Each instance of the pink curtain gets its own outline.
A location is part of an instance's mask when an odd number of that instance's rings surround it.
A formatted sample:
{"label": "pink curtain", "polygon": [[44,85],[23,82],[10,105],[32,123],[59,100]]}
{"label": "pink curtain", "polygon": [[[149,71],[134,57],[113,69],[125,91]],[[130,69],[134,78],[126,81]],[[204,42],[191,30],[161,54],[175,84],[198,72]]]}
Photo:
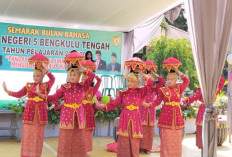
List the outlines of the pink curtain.
{"label": "pink curtain", "polygon": [[175,21],[179,14],[181,9],[181,5],[177,5],[179,6],[176,6],[170,10],[166,12],[156,16],[153,18],[137,26],[132,30],[129,32],[127,32],[123,33],[123,39],[121,61],[121,65],[122,73],[127,73],[127,71],[124,72],[124,61],[132,57],[134,53],[138,52],[141,49],[146,45],[148,44],[151,39],[155,36],[155,34],[160,26],[161,23],[164,17],[168,18],[168,20],[172,22]]}
{"label": "pink curtain", "polygon": [[188,0],[186,3],[186,9],[188,20],[188,26],[189,28],[193,54],[196,66],[200,84],[205,104],[207,108],[204,116],[203,133],[204,140],[203,144],[204,150],[203,157],[216,157],[216,151],[217,145],[216,136],[216,127],[217,107],[213,104],[216,93],[217,86],[219,82],[220,76],[222,72],[228,50],[229,35],[230,35],[232,20],[232,0]]}
{"label": "pink curtain", "polygon": [[124,64],[125,60],[126,60],[132,57],[134,53],[138,52],[139,50],[149,43],[149,42],[154,36],[160,26],[161,23],[164,16],[163,14],[162,14],[138,26],[133,30],[132,31],[123,33],[123,44],[122,48],[121,65],[122,72],[123,74]]}
{"label": "pink curtain", "polygon": [[181,9],[181,5],[178,6],[166,12],[164,15],[168,20],[169,21],[172,23],[177,19],[180,13]]}

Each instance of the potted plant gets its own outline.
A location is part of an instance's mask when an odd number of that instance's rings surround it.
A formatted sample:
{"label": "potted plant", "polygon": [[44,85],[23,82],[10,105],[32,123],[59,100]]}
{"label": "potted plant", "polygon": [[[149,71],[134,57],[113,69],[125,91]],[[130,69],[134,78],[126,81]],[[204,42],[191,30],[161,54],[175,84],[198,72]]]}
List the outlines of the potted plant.
{"label": "potted plant", "polygon": [[[116,127],[114,125],[114,119],[115,119],[120,116],[121,110],[120,106],[119,108],[118,106],[115,110],[107,112],[102,111],[104,110],[97,110],[96,108],[94,113],[95,115],[96,124],[97,123],[95,132],[94,133],[95,136],[110,136],[108,135],[112,136],[114,134],[113,131]],[[112,126],[112,130],[111,128]]]}
{"label": "potted plant", "polygon": [[19,119],[23,115],[25,107],[27,100],[25,96],[23,97],[22,97],[17,100],[17,104],[8,104],[8,106],[5,106],[1,109],[7,110],[11,110],[12,112],[16,112],[16,118]]}
{"label": "potted plant", "polygon": [[[54,104],[48,104],[47,106],[49,111],[48,112],[48,125],[46,125],[45,130],[45,137],[57,136],[59,135],[59,131],[58,126],[60,119],[60,110],[55,111],[51,109],[56,105]],[[8,104],[8,106],[5,106],[1,109],[7,110],[11,110],[11,111],[16,113],[16,116],[19,128],[22,130],[22,119],[21,121],[24,111],[27,100],[27,97],[23,96],[25,97],[22,97],[17,100],[17,104]],[[59,106],[62,102],[61,100],[56,102],[59,104]],[[19,132],[22,133],[22,131]],[[21,138],[21,135],[20,136]]]}
{"label": "potted plant", "polygon": [[217,123],[217,145],[220,146],[226,141],[228,134],[227,120],[227,116],[225,114],[227,113],[225,113],[227,106],[228,102],[228,98],[224,93],[220,93],[217,97],[216,102],[215,100],[215,104],[219,107],[219,111],[220,115],[218,116]]}
{"label": "potted plant", "polygon": [[225,115],[225,110],[226,112],[228,102],[228,98],[225,94],[221,93],[217,96],[216,102],[215,100],[215,103],[219,108],[220,113],[219,114]]}

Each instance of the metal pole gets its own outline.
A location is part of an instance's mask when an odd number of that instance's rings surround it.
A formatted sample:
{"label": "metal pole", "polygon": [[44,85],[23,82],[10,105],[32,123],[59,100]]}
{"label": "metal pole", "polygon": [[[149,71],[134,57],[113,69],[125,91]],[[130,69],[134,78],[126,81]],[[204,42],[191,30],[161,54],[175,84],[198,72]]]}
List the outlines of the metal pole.
{"label": "metal pole", "polygon": [[231,138],[232,130],[231,132],[232,128],[231,129],[232,125],[232,84],[230,76],[232,71],[232,65],[230,64],[228,64],[228,76],[227,91],[228,100],[227,109],[227,120],[229,128],[229,141],[231,144]]}
{"label": "metal pole", "polygon": [[[232,75],[232,64],[229,64],[228,62],[228,76],[227,91],[228,100],[227,109],[227,120],[229,128],[229,143],[231,143],[232,126],[232,81],[230,76]],[[231,55],[232,53],[232,32],[231,30],[230,35],[229,51],[228,54]]]}

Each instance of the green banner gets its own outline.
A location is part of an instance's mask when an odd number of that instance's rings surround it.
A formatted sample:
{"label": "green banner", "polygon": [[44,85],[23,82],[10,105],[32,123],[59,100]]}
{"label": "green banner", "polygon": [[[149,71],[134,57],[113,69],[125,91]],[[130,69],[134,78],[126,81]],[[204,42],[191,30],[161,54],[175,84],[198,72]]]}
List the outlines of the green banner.
{"label": "green banner", "polygon": [[120,32],[101,31],[85,30],[76,29],[60,28],[50,27],[34,26],[14,24],[4,23],[0,23],[0,34],[1,38],[0,45],[0,70],[30,71],[33,71],[28,62],[28,58],[38,53],[46,56],[51,61],[47,68],[53,72],[65,72],[63,59],[70,51],[75,50],[85,55],[87,51],[92,51],[92,58],[95,62],[98,68],[97,73],[101,73],[105,74],[114,72],[115,73],[120,72],[121,68],[121,45],[122,33]]}

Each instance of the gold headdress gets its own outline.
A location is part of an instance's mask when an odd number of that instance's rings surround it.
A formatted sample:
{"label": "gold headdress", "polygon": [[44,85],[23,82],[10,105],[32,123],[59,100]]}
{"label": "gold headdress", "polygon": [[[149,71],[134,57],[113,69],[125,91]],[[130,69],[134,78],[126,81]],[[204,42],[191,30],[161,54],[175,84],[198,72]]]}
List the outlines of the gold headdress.
{"label": "gold headdress", "polygon": [[169,76],[175,76],[177,79],[178,77],[175,71],[174,70],[170,70],[170,72],[166,75]]}
{"label": "gold headdress", "polygon": [[79,73],[77,72],[81,70],[76,66],[76,63],[75,65],[71,65],[71,67],[68,72],[69,77],[71,73],[71,71],[76,71],[74,72]]}
{"label": "gold headdress", "polygon": [[35,68],[34,73],[40,74],[43,74],[42,70],[38,69],[36,69]]}
{"label": "gold headdress", "polygon": [[43,71],[41,69],[40,70],[36,64],[35,65],[34,73],[39,74],[43,74]]}
{"label": "gold headdress", "polygon": [[139,81],[138,75],[132,72],[123,76],[125,78],[123,79],[128,79],[129,78],[135,81]]}
{"label": "gold headdress", "polygon": [[[148,78],[151,78],[154,79],[154,76],[153,75],[149,73],[149,74],[146,74],[147,77],[144,77],[143,75],[142,80],[146,80],[147,82]],[[147,78],[147,77],[149,77]]]}
{"label": "gold headdress", "polygon": [[46,67],[49,63],[49,59],[43,55],[41,54],[37,54],[33,56],[28,59],[29,64],[31,65],[35,64],[35,68],[34,73],[43,74],[43,72],[40,68],[43,63]]}
{"label": "gold headdress", "polygon": [[182,65],[181,61],[173,57],[171,57],[162,62],[162,66],[164,70],[165,67],[168,69],[169,73],[172,68],[173,67],[177,69]]}

